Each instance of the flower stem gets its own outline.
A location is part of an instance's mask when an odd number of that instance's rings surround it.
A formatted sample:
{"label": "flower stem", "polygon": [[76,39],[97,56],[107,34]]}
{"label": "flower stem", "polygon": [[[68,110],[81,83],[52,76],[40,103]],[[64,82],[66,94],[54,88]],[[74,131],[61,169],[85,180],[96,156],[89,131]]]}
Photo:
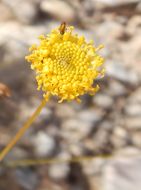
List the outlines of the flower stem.
{"label": "flower stem", "polygon": [[26,131],[31,125],[36,118],[39,114],[44,106],[45,106],[46,102],[46,101],[44,98],[42,101],[31,117],[29,118],[23,126],[17,133],[13,138],[8,144],[2,151],[1,153],[0,151],[0,161],[2,161],[9,152],[18,141],[24,134]]}
{"label": "flower stem", "polygon": [[51,164],[54,164],[69,163],[67,162],[72,163],[80,163],[84,161],[88,161],[89,162],[99,158],[104,159],[108,159],[106,160],[113,158],[114,156],[114,154],[103,154],[103,155],[87,156],[81,156],[68,158],[64,159],[66,158],[47,158],[32,160],[34,159],[27,159],[11,161],[12,160],[4,162],[2,166],[4,167],[8,167],[12,168],[17,167],[21,166],[19,167],[35,166]]}

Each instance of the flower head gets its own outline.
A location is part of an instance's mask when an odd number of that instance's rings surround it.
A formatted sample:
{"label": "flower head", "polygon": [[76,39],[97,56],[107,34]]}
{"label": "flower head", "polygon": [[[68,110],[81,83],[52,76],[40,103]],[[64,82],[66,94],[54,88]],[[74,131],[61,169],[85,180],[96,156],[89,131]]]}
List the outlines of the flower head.
{"label": "flower head", "polygon": [[40,46],[34,45],[30,48],[31,54],[26,57],[27,61],[31,62],[31,68],[35,70],[37,75],[36,78],[38,85],[38,89],[42,89],[44,93],[44,97],[48,100],[48,96],[53,95],[60,97],[60,103],[64,100],[72,100],[74,99],[79,100],[79,96],[80,96],[86,93],[91,94],[95,94],[98,89],[99,89],[98,85],[93,86],[94,81],[99,75],[103,74],[103,70],[100,69],[100,67],[103,63],[103,58],[96,52],[103,46],[100,46],[97,48],[94,47],[93,42],[87,43],[82,35],[80,38],[77,34],[73,34],[73,26],[66,26],[65,24],[61,24],[61,26],[54,30],[49,34],[45,36],[40,36]]}

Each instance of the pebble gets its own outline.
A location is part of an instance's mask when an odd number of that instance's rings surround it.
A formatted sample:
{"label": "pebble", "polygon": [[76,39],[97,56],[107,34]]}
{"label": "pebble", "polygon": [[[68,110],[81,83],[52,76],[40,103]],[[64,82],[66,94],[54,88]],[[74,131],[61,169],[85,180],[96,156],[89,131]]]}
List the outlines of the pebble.
{"label": "pebble", "polygon": [[105,160],[102,158],[97,158],[93,157],[95,158],[89,162],[90,161],[86,161],[82,162],[83,170],[85,174],[89,176],[93,176],[99,174],[103,169],[104,163],[105,165]]}
{"label": "pebble", "polygon": [[[40,116],[38,120],[43,121],[47,121],[51,120],[52,115],[52,111],[53,110],[49,109],[46,105],[42,110],[40,114]],[[38,105],[40,104],[39,102]],[[36,101],[37,101],[37,100],[36,99]],[[36,107],[37,107],[37,106],[36,105]]]}
{"label": "pebble", "polygon": [[60,163],[58,164],[53,164],[49,166],[48,173],[51,178],[57,180],[65,179],[67,177],[70,170],[68,164],[64,163]]}
{"label": "pebble", "polygon": [[106,4],[104,5],[106,6],[115,7],[120,6],[132,4],[140,2],[140,0],[127,0],[121,1],[123,0],[113,0],[115,1],[111,0],[97,0],[98,2]]}
{"label": "pebble", "polygon": [[141,22],[141,16],[139,15],[137,15],[133,17],[129,20],[126,30],[130,35],[135,35],[140,34],[141,30],[141,26],[140,28]]}
{"label": "pebble", "polygon": [[97,130],[93,132],[94,133],[90,135],[92,135],[92,138],[89,139],[89,138],[85,140],[84,146],[89,150],[95,151],[99,151],[101,149],[107,150],[107,144],[109,140],[109,135],[112,133],[110,132],[113,127],[111,121],[105,119],[105,120],[100,123],[99,124]]}
{"label": "pebble", "polygon": [[[126,40],[120,47],[122,48],[120,49],[123,53],[122,54],[123,59],[122,57],[123,63],[124,63],[130,67],[131,69],[131,73],[127,68],[128,73],[130,77],[129,76],[129,81],[133,80],[132,84],[133,83],[135,83],[135,79],[136,77],[136,81],[138,77],[138,83],[136,84],[139,84],[141,80],[140,74],[141,72],[140,61],[141,63],[141,53],[140,55],[141,49],[141,40],[140,35],[141,31],[140,27],[141,26],[137,27],[135,32],[132,32],[135,34],[133,34],[131,39],[127,42]],[[133,78],[133,74],[134,72],[134,76]],[[128,52],[133,52],[131,53]]]}
{"label": "pebble", "polygon": [[93,142],[93,151],[98,151],[102,148],[104,148],[104,150],[107,150],[107,147],[104,146],[107,144],[109,136],[109,132],[106,130],[104,130],[100,127],[102,126],[98,126],[101,128],[93,135],[93,140],[92,138]]}
{"label": "pebble", "polygon": [[63,22],[65,20],[67,23],[72,22],[76,19],[75,11],[73,9],[66,1],[56,0],[44,0],[43,2],[42,0],[40,7],[41,11],[43,11],[43,12],[48,14],[54,18],[55,19],[59,20]]}
{"label": "pebble", "polygon": [[3,5],[0,1],[0,10],[1,14],[0,18],[0,22],[3,22],[13,19],[13,15],[12,12],[9,7],[7,7],[4,3]]}
{"label": "pebble", "polygon": [[109,85],[107,91],[107,93],[111,94],[110,95],[115,97],[124,96],[128,94],[128,91],[125,85],[123,85],[120,81],[114,80],[110,80]]}
{"label": "pebble", "polygon": [[7,0],[3,0],[4,4],[11,8],[17,19],[21,22],[25,24],[30,24],[34,22],[37,17],[38,11],[36,3],[36,1],[28,0],[17,0],[11,1]]}
{"label": "pebble", "polygon": [[16,179],[17,183],[21,185],[21,187],[22,187],[27,190],[31,190],[36,188],[36,187],[39,182],[39,178],[35,172],[28,168],[20,168],[18,169],[18,168],[13,171]]}
{"label": "pebble", "polygon": [[132,93],[129,97],[127,101],[129,102],[126,104],[141,104],[141,88],[140,87],[138,88],[134,91]]}
{"label": "pebble", "polygon": [[75,119],[71,118],[73,119],[70,119],[63,121],[62,126],[62,132],[61,130],[60,135],[66,139],[67,139],[68,143],[69,141],[73,142],[76,142],[85,137],[89,134],[93,126],[93,124],[89,121],[87,121]]}
{"label": "pebble", "polygon": [[82,143],[78,141],[77,142],[75,141],[73,142],[72,140],[71,142],[67,144],[67,149],[70,153],[72,155],[76,156],[80,156],[84,155],[84,147]]}
{"label": "pebble", "polygon": [[[97,27],[96,33],[99,38],[101,38],[106,37],[104,38],[104,44],[106,41],[106,44],[109,40],[109,38],[111,38],[115,40],[115,39],[119,39],[124,33],[124,27],[119,23],[112,20],[107,20],[103,22]],[[106,38],[107,37],[108,35],[108,38]]]}
{"label": "pebble", "polygon": [[137,104],[129,104],[128,101],[125,107],[125,113],[129,116],[141,116],[141,104],[135,103]]}
{"label": "pebble", "polygon": [[139,2],[136,8],[137,12],[141,13],[141,2]]}
{"label": "pebble", "polygon": [[140,150],[134,146],[129,146],[129,145],[125,147],[122,147],[119,149],[115,151],[116,158],[117,157],[121,157],[130,158],[138,156],[140,156]]}
{"label": "pebble", "polygon": [[133,129],[133,130],[137,129],[141,129],[141,117],[126,117],[125,120],[125,126],[129,129]]}
{"label": "pebble", "polygon": [[141,180],[140,182],[141,176],[141,171],[140,173],[141,167],[141,157],[130,158],[126,157],[128,158],[118,158],[109,160],[103,169],[102,180],[102,185],[103,183],[101,190],[123,190],[127,190],[125,189],[131,190],[140,189],[141,185]]}
{"label": "pebble", "polygon": [[101,120],[102,120],[104,113],[103,111],[96,109],[91,109],[87,110],[83,110],[77,114],[77,118],[82,121],[93,124],[95,124]]}
{"label": "pebble", "polygon": [[60,152],[56,159],[63,161],[59,163],[57,163],[51,164],[48,169],[48,173],[51,178],[55,180],[60,180],[65,179],[68,175],[70,171],[70,168],[68,162],[66,161],[62,162],[64,161],[62,160],[66,160],[70,159],[70,155],[67,155],[69,154],[65,152],[61,152],[61,154]]}
{"label": "pebble", "polygon": [[112,108],[110,107],[114,104],[114,100],[109,96],[105,94],[99,93],[93,97],[93,101],[94,105],[96,105],[102,108],[107,109]]}
{"label": "pebble", "polygon": [[10,161],[10,158],[12,160],[17,159],[15,160],[20,160],[28,158],[28,152],[26,150],[22,149],[19,147],[15,147],[11,153],[9,153],[9,158],[7,157]]}
{"label": "pebble", "polygon": [[[1,59],[1,63],[5,65],[6,64],[13,63],[13,64],[18,62],[23,63],[25,55],[29,54],[28,53],[28,48],[31,44],[36,43],[38,43],[38,39],[37,39],[39,35],[47,32],[47,30],[46,25],[42,26],[24,26],[14,21],[9,21],[11,22],[0,23],[0,29],[1,27],[0,34],[0,46],[2,53]],[[49,27],[48,25],[48,29],[49,31]],[[9,29],[10,27],[10,31]]]}
{"label": "pebble", "polygon": [[141,132],[139,131],[135,131],[134,133],[133,131],[132,137],[132,141],[135,146],[139,148],[141,148]]}
{"label": "pebble", "polygon": [[126,83],[130,85],[134,85],[135,86],[139,84],[140,80],[139,75],[138,77],[137,73],[132,70],[130,70],[123,66],[123,64],[119,63],[115,61],[116,62],[110,63],[112,62],[108,62],[106,66],[106,73],[108,76],[120,81],[124,83]]}
{"label": "pebble", "polygon": [[116,127],[115,127],[113,132],[110,138],[111,144],[117,149],[122,148],[120,147],[125,147],[128,143],[129,136],[126,130],[122,127],[118,127],[120,126]]}
{"label": "pebble", "polygon": [[32,143],[34,147],[35,154],[39,157],[50,156],[53,152],[56,146],[54,139],[50,136],[44,132],[40,132],[42,131],[39,132],[35,135],[34,135],[32,139]]}
{"label": "pebble", "polygon": [[62,119],[71,118],[69,117],[74,117],[76,113],[75,112],[75,111],[72,106],[68,104],[63,103],[61,104],[56,105],[56,111],[55,109],[56,116]]}

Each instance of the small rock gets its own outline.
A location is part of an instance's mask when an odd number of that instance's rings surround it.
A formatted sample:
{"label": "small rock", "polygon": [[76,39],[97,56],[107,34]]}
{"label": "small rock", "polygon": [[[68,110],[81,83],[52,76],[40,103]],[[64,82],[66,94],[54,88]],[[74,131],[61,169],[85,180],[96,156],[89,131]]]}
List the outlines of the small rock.
{"label": "small rock", "polygon": [[141,132],[139,131],[135,131],[137,132],[133,132],[132,137],[132,141],[135,146],[139,148],[141,148]]}
{"label": "small rock", "polygon": [[135,103],[137,104],[128,104],[128,101],[127,104],[125,107],[125,113],[129,116],[141,116],[141,104]]}
{"label": "small rock", "polygon": [[[33,102],[33,99],[31,104],[30,104],[23,102],[24,103],[20,103],[20,107],[21,113],[20,112],[21,117],[20,120],[24,122],[26,118],[27,118],[34,113],[37,108],[39,105],[41,101],[42,100],[40,100],[36,98],[35,98]],[[52,115],[52,111],[47,107],[44,107],[41,112],[39,117],[36,118],[36,122],[40,124],[44,121],[49,121]]]}
{"label": "small rock", "polygon": [[14,160],[14,159],[18,160],[22,160],[23,159],[28,158],[28,154],[27,150],[23,149],[19,147],[15,147],[13,150],[13,152],[12,150],[10,154],[9,152],[9,159]]}
{"label": "small rock", "polygon": [[128,100],[128,104],[141,104],[141,88],[139,88],[133,92],[129,97]]}
{"label": "small rock", "polygon": [[[106,147],[109,137],[109,132],[108,131],[101,128],[102,129],[100,129],[94,134],[93,139],[93,151],[97,151],[98,149],[98,151],[102,148],[104,148],[104,150],[107,150],[107,147]],[[101,127],[100,125],[99,127]]]}
{"label": "small rock", "polygon": [[141,2],[139,2],[136,8],[137,12],[141,13]]}
{"label": "small rock", "polygon": [[68,175],[70,169],[69,168],[68,164],[64,163],[60,163],[58,164],[54,164],[49,167],[48,172],[49,176],[54,179],[57,180],[65,179]]}
{"label": "small rock", "polygon": [[111,122],[107,120],[105,120],[99,124],[98,129],[96,132],[95,131],[91,139],[89,139],[89,137],[84,141],[84,145],[88,150],[95,151],[99,151],[101,149],[107,150],[104,152],[108,151],[107,146],[107,144],[109,140],[109,134],[111,134],[111,130],[113,127]]}
{"label": "small rock", "polygon": [[110,36],[111,39],[118,39],[123,36],[125,28],[124,30],[124,27],[119,23],[111,20],[107,20],[105,21],[99,25],[97,27],[96,34],[97,34],[99,38],[104,38],[105,36],[105,40],[104,41],[108,40],[109,42],[109,38],[106,39],[107,36]]}
{"label": "small rock", "polygon": [[127,130],[125,130],[122,128],[118,126],[116,128],[115,127],[112,135],[110,139],[111,140],[111,144],[116,148],[118,149],[119,148],[126,146],[128,143],[129,136],[126,131]]}
{"label": "small rock", "polygon": [[46,134],[44,133],[46,132],[39,132],[33,137],[32,142],[34,146],[34,150],[37,156],[42,157],[51,155],[55,148],[55,143],[54,139],[50,136]]}
{"label": "small rock", "polygon": [[124,15],[118,15],[116,18],[117,22],[123,25],[124,25],[128,22],[128,18]]}
{"label": "small rock", "polygon": [[[44,107],[41,112],[39,119],[41,121],[47,120],[46,121],[48,120],[49,121],[52,115],[52,113],[51,109],[50,109],[46,107]],[[38,105],[39,105],[39,104],[38,103]]]}
{"label": "small rock", "polygon": [[139,15],[135,15],[137,16],[134,16],[130,19],[126,28],[126,31],[131,35],[135,35],[140,34],[141,30],[141,26],[140,28],[141,24],[141,16]]}
{"label": "small rock", "polygon": [[128,117],[126,118],[125,119],[125,126],[129,129],[134,129],[132,130],[137,129],[141,129],[141,117]]}
{"label": "small rock", "polygon": [[30,24],[34,22],[37,16],[38,11],[36,2],[31,0],[17,0],[11,1],[7,0],[3,0],[4,4],[11,8],[13,12],[19,21],[26,24]]}
{"label": "small rock", "polygon": [[113,0],[115,1],[111,0],[95,0],[101,3],[103,3],[108,6],[113,7],[127,5],[137,3],[141,1],[139,0],[123,0],[125,1],[119,0]]}
{"label": "small rock", "polygon": [[37,173],[36,173],[30,169],[28,168],[24,168],[20,169],[15,169],[14,172],[17,183],[19,183],[21,186],[22,187],[27,190],[31,190],[36,188],[37,184],[39,183],[39,179],[37,175]]}
{"label": "small rock", "polygon": [[0,2],[0,11],[1,15],[0,18],[0,22],[4,22],[9,20],[13,18],[13,16],[12,12],[9,7],[8,7]]}
{"label": "small rock", "polygon": [[122,157],[120,156],[124,157],[128,157],[127,158],[134,156],[132,157],[139,156],[140,156],[140,150],[134,146],[127,146],[123,148],[121,147],[120,149],[116,150],[115,154],[117,158],[118,157]]}
{"label": "small rock", "polygon": [[66,139],[68,140],[66,141],[76,142],[85,137],[89,134],[93,126],[93,124],[89,121],[80,120],[74,119],[69,119],[65,121],[62,124],[62,132],[61,130],[60,135]]}
{"label": "small rock", "polygon": [[60,180],[65,179],[68,175],[70,171],[70,168],[68,162],[65,160],[69,160],[70,157],[67,153],[63,152],[65,153],[60,153],[57,157],[56,159],[58,159],[58,163],[53,164],[49,166],[48,171],[49,176],[54,179],[56,180]]}
{"label": "small rock", "polygon": [[56,19],[63,21],[65,20],[68,23],[74,21],[76,19],[76,15],[74,10],[73,9],[66,1],[56,0],[44,0],[43,2],[42,0],[40,7],[42,11],[50,15]]}
{"label": "small rock", "polygon": [[[127,41],[124,43],[120,45],[120,50],[122,53],[121,57],[122,57],[123,62],[128,65],[131,69],[131,71],[127,70],[128,72],[129,80],[131,83],[132,85],[132,83],[136,85],[135,81],[135,77],[137,82],[137,77],[139,82],[141,81],[141,75],[140,77],[141,69],[140,65],[141,59],[141,53],[140,55],[141,49],[141,40],[140,36],[141,32],[141,28],[139,25],[136,29],[136,32],[133,32],[132,38],[127,42]],[[133,80],[133,82],[130,81]],[[131,52],[133,53],[128,53]],[[134,74],[134,78],[133,76]],[[138,82],[137,83],[138,85]]]}
{"label": "small rock", "polygon": [[117,62],[112,63],[108,62],[106,66],[106,72],[109,77],[112,77],[122,82],[126,83],[130,85],[138,85],[140,80],[139,77],[136,72],[135,72],[131,70],[130,70],[119,63]]}
{"label": "small rock", "polygon": [[113,126],[112,122],[108,121],[109,120],[105,120],[101,122],[100,121],[98,128],[98,130],[94,133],[93,137],[92,141],[93,139],[93,151],[96,150],[98,150],[102,148],[105,150],[108,148],[104,146],[106,145],[104,144],[107,144],[109,140],[109,136],[111,133],[112,128],[113,130]]}
{"label": "small rock", "polygon": [[[0,23],[0,41],[1,61],[3,64],[16,63],[18,62],[23,63],[24,57],[27,53],[28,55],[28,47],[32,44],[38,42],[37,38],[39,35],[47,32],[47,28],[49,28],[49,25],[48,27],[44,26],[25,26],[21,25],[17,22],[12,21],[10,22]],[[9,29],[10,27],[10,31]]]}
{"label": "small rock", "polygon": [[[90,137],[86,138],[83,142],[84,145],[83,146],[84,148],[83,149],[90,151],[94,151],[95,149],[94,143],[95,143],[92,138],[88,138]],[[80,155],[84,152],[82,150],[82,153]],[[94,140],[95,140],[95,139],[94,138]]]}
{"label": "small rock", "polygon": [[84,110],[80,112],[77,114],[77,118],[81,120],[82,121],[87,122],[91,122],[89,123],[95,124],[101,120],[102,120],[104,114],[101,110],[95,109],[91,109],[87,110]]}
{"label": "small rock", "polygon": [[102,108],[106,109],[110,108],[113,104],[114,103],[113,99],[109,96],[105,94],[100,94],[100,93],[96,95],[93,97],[93,103]]}
{"label": "small rock", "polygon": [[141,171],[140,173],[141,167],[141,157],[136,157],[132,158],[128,157],[129,158],[119,158],[111,160],[108,161],[106,165],[105,163],[105,168],[103,168],[102,183],[102,190],[128,190],[126,189],[131,190],[140,189],[141,185]]}
{"label": "small rock", "polygon": [[106,92],[113,96],[117,97],[120,96],[124,96],[128,94],[128,91],[124,85],[120,82],[116,80],[111,80],[109,83],[109,85],[108,92]]}
{"label": "small rock", "polygon": [[88,161],[86,161],[82,162],[83,168],[84,173],[87,175],[92,175],[90,176],[98,174],[102,171],[105,161],[103,158],[98,158],[94,157],[94,160]]}
{"label": "small rock", "polygon": [[75,156],[80,156],[84,155],[84,148],[82,144],[83,143],[72,141],[71,142],[67,144],[67,149],[70,153],[71,154]]}
{"label": "small rock", "polygon": [[[85,17],[85,16],[92,16],[94,11],[94,6],[92,0],[81,1],[81,7],[80,7],[83,13],[83,17]],[[85,15],[85,12],[86,12],[86,15]],[[83,8],[84,10],[82,10]],[[80,11],[79,14],[80,14]],[[83,11],[84,11],[84,12]],[[84,18],[85,19],[85,18]]]}
{"label": "small rock", "polygon": [[58,117],[63,119],[64,118],[74,117],[76,113],[75,112],[75,111],[72,106],[68,104],[63,103],[61,104],[56,105],[56,111],[55,109],[56,114]]}

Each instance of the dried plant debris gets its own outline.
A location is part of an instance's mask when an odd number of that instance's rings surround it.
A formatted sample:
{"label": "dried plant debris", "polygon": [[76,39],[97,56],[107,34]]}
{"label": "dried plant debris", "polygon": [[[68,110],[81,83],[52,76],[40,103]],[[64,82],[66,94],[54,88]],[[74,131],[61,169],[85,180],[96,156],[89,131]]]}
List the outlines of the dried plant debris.
{"label": "dried plant debris", "polygon": [[11,96],[11,90],[9,89],[10,88],[5,85],[6,84],[0,83],[0,84],[0,98],[9,97]]}

